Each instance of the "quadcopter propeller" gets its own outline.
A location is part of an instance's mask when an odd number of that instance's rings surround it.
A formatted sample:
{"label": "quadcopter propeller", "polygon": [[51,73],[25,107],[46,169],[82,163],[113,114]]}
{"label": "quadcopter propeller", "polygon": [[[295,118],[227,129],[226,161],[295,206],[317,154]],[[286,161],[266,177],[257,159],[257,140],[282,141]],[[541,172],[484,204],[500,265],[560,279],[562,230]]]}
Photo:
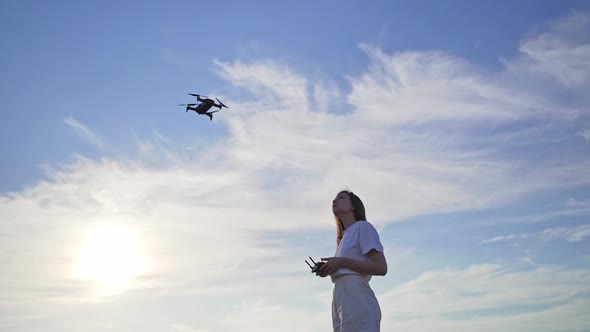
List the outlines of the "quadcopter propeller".
{"label": "quadcopter propeller", "polygon": [[207,98],[207,96],[197,94],[191,93],[187,93],[190,95],[198,97],[203,97]]}
{"label": "quadcopter propeller", "polygon": [[179,106],[188,106],[186,105],[190,106],[194,106],[199,104],[195,104],[193,103],[191,104],[179,104]]}
{"label": "quadcopter propeller", "polygon": [[224,104],[217,98],[215,98],[222,107],[229,108]]}

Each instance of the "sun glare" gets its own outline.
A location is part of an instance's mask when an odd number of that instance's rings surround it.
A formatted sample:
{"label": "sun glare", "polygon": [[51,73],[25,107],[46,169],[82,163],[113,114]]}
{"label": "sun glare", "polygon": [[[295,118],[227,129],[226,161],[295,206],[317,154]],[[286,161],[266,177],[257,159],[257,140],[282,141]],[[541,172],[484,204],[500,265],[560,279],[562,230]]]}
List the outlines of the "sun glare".
{"label": "sun glare", "polygon": [[134,277],[144,271],[145,267],[145,260],[141,251],[140,242],[136,232],[131,229],[123,227],[112,227],[94,231],[88,238],[84,244],[80,252],[78,270],[78,277],[95,281],[99,286],[109,288],[125,288]]}

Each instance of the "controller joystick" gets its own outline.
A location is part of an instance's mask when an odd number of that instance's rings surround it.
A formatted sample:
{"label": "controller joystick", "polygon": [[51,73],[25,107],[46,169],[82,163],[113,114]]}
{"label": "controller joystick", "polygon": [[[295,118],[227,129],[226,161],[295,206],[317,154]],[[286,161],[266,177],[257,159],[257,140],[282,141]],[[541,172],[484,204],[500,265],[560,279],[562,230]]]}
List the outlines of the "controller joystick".
{"label": "controller joystick", "polygon": [[309,258],[314,265],[312,266],[306,259],[305,261],[310,268],[311,269],[311,273],[315,273],[318,277],[320,275],[321,271],[320,272],[321,267],[326,263],[324,262],[315,262],[310,256]]}

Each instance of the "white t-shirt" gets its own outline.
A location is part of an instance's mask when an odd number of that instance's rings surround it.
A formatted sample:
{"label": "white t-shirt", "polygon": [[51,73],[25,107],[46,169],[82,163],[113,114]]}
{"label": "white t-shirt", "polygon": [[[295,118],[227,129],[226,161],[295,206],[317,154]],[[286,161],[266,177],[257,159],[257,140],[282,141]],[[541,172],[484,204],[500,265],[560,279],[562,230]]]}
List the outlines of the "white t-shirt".
{"label": "white t-shirt", "polygon": [[[345,257],[362,261],[370,261],[368,253],[373,249],[383,253],[383,247],[380,241],[379,234],[371,223],[367,221],[357,221],[351,225],[344,231],[343,236],[336,250],[335,257]],[[357,272],[346,268],[342,268],[331,274],[332,280],[337,276],[345,274],[361,274]],[[367,277],[370,281],[370,276]]]}

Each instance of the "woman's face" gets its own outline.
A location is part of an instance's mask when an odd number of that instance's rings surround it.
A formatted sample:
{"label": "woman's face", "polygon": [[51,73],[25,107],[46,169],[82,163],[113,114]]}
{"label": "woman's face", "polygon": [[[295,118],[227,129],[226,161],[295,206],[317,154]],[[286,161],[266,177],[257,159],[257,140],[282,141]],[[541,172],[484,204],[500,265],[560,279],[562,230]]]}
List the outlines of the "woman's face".
{"label": "woman's face", "polygon": [[335,197],[333,201],[332,206],[333,213],[337,215],[353,211],[353,208],[352,203],[349,196],[346,192],[341,192]]}

